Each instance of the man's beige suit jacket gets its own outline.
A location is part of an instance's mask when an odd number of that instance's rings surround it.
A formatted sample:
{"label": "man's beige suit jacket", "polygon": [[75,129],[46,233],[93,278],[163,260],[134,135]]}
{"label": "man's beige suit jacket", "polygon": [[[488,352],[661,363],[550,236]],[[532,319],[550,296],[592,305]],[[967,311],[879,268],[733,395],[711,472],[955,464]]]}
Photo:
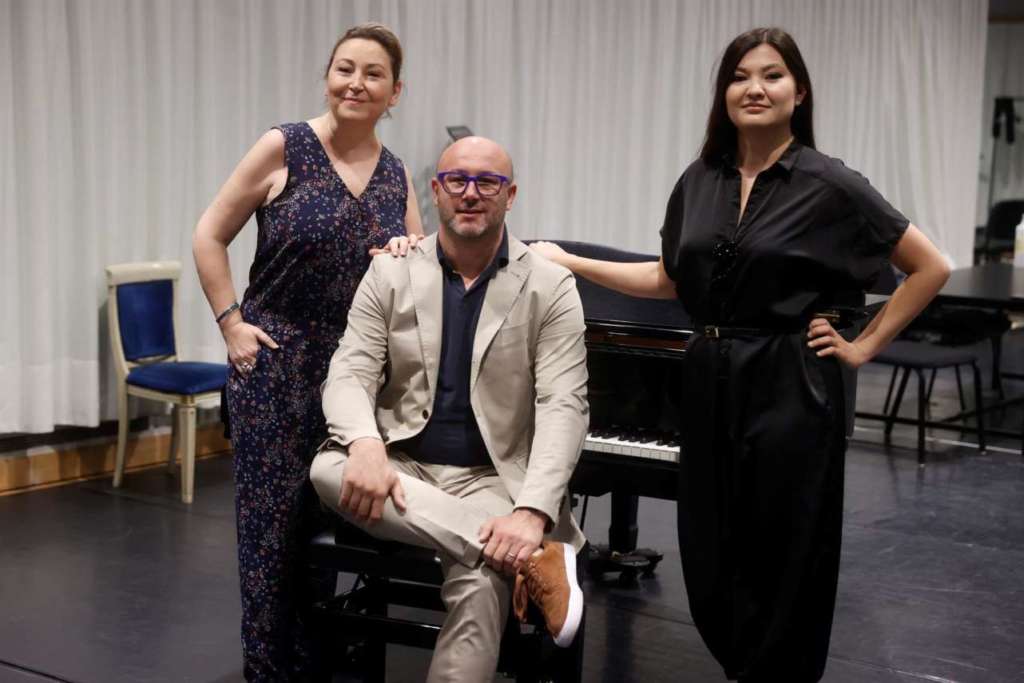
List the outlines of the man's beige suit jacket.
{"label": "man's beige suit jacket", "polygon": [[[516,507],[539,509],[555,522],[548,537],[582,547],[583,539],[567,505],[567,485],[580,454],[588,425],[587,380],[583,311],[571,272],[537,255],[510,234],[508,265],[497,271],[487,288],[474,340],[470,382],[471,403],[487,450]],[[359,287],[350,310],[347,329],[333,357],[323,389],[323,406],[329,434],[325,447],[344,447],[360,437],[382,438],[386,445],[409,438],[423,430],[433,407],[442,342],[442,270],[436,254],[436,234],[411,249],[407,257],[375,256]]]}

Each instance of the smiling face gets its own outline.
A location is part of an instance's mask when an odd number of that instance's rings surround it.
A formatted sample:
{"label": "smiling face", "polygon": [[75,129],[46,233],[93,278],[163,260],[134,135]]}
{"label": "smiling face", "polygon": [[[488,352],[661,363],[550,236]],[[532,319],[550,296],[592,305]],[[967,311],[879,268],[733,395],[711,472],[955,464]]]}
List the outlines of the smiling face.
{"label": "smiling face", "polygon": [[326,78],[325,92],[329,109],[338,121],[369,121],[374,123],[392,106],[397,104],[401,90],[401,82],[395,82],[388,53],[381,44],[373,40],[361,38],[351,38],[339,44],[333,56]]}
{"label": "smiling face", "polygon": [[[462,240],[475,240],[494,236],[501,231],[507,211],[511,208],[518,188],[512,180],[504,184],[495,196],[481,196],[476,183],[469,183],[461,195],[453,195],[446,191],[436,177],[431,182],[434,202],[438,209],[442,230],[447,231],[450,237]],[[512,178],[512,164],[508,155],[500,145],[488,139],[479,137],[467,137],[457,141],[447,148],[440,158],[437,167],[437,173],[458,171],[472,177],[489,173]]]}
{"label": "smiling face", "polygon": [[804,95],[779,52],[770,45],[763,43],[748,51],[741,59],[734,72],[732,80],[726,90],[725,101],[729,118],[740,132],[781,127],[789,128],[794,110],[801,102]]}

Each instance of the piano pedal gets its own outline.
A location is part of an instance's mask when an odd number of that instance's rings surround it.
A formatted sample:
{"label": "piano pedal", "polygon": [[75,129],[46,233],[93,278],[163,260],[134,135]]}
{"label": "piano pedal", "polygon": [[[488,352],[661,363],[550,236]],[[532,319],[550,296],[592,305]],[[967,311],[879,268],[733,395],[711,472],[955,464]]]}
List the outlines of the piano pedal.
{"label": "piano pedal", "polygon": [[653,577],[657,567],[664,557],[663,553],[651,548],[639,548],[631,552],[637,555],[644,557],[649,561],[649,565],[642,570],[642,574],[645,578],[649,578]]}
{"label": "piano pedal", "polygon": [[[625,552],[613,551],[605,544],[591,544],[588,560],[588,573],[596,580],[603,580],[605,574],[619,573],[618,583],[624,586],[635,585],[638,576],[641,572],[648,577],[653,571],[650,558],[635,552]],[[660,561],[661,557],[656,552],[651,551]]]}

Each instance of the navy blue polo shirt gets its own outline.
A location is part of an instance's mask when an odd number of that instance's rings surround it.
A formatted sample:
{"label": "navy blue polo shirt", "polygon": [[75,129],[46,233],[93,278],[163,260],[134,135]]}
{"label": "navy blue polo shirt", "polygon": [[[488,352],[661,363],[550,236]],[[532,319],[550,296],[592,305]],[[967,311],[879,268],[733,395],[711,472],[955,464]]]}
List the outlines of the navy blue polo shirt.
{"label": "navy blue polo shirt", "polygon": [[443,271],[443,322],[442,343],[436,393],[432,411],[428,423],[418,435],[395,446],[416,460],[429,463],[465,467],[492,465],[470,403],[470,381],[474,338],[488,284],[498,270],[508,264],[508,233],[504,231],[502,241],[494,259],[467,290],[461,275],[456,272],[442,250],[440,240],[437,240],[437,255]]}

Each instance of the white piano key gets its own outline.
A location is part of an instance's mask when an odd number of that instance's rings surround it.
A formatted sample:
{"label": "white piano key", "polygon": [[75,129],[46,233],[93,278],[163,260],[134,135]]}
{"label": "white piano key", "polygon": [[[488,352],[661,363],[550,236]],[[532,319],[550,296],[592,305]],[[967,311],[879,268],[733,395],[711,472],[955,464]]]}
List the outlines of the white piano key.
{"label": "white piano key", "polygon": [[653,442],[638,442],[612,437],[604,437],[588,436],[585,442],[584,449],[592,451],[633,458],[639,458],[678,463],[679,455],[679,448],[666,445],[659,445]]}

